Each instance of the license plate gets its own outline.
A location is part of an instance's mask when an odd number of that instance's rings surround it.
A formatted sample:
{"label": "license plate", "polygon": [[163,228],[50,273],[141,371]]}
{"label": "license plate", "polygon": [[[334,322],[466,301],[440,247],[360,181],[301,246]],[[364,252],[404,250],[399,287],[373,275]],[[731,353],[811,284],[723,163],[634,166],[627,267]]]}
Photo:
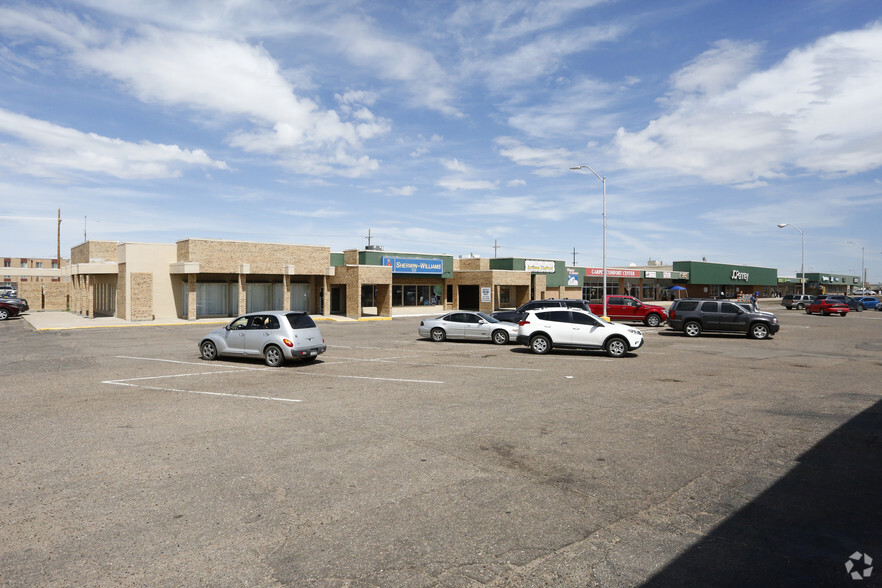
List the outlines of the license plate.
{"label": "license plate", "polygon": [[317,355],[317,351],[315,350],[311,350],[309,353],[310,356],[315,356]]}

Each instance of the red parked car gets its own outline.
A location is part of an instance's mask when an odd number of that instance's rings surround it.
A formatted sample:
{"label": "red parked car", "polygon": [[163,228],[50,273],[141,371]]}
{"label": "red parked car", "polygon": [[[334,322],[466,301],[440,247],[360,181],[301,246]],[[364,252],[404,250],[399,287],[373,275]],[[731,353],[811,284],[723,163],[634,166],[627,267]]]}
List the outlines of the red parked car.
{"label": "red parked car", "polygon": [[823,298],[813,300],[808,306],[804,307],[807,314],[818,313],[824,315],[829,315],[835,313],[837,313],[844,317],[848,313],[849,309],[848,305],[844,302],[835,299]]}

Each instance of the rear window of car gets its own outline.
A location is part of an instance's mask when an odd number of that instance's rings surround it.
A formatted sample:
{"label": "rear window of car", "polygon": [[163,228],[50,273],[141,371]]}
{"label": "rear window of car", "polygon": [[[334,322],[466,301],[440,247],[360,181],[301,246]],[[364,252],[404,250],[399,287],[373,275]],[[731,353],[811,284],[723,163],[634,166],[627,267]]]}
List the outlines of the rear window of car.
{"label": "rear window of car", "polygon": [[291,313],[286,316],[289,323],[293,329],[298,329],[315,328],[316,324],[310,316],[306,314]]}
{"label": "rear window of car", "polygon": [[680,311],[693,311],[697,309],[698,305],[698,301],[683,301],[675,304],[675,310]]}

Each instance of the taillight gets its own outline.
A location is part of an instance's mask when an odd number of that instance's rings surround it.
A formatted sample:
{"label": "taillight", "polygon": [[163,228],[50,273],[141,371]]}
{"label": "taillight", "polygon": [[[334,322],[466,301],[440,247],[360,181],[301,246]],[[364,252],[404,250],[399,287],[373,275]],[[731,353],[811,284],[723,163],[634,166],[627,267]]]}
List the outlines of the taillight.
{"label": "taillight", "polygon": [[670,310],[669,313],[669,317],[670,319],[674,319],[675,317],[675,310]]}
{"label": "taillight", "polygon": [[424,321],[421,321],[420,324],[421,327],[424,326]]}
{"label": "taillight", "polygon": [[291,348],[295,347],[294,346],[293,342],[287,339],[283,339],[283,343],[287,346]]}
{"label": "taillight", "polygon": [[531,323],[527,320],[522,320],[520,321],[519,322],[519,326],[523,326]]}

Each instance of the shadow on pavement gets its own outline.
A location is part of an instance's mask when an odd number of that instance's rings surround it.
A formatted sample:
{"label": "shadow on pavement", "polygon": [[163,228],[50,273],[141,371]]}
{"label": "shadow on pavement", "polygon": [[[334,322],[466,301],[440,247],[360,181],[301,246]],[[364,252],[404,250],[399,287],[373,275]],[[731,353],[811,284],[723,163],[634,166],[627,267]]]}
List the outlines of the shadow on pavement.
{"label": "shadow on pavement", "polygon": [[[881,400],[843,425],[800,457],[798,466],[649,580],[643,587],[696,586],[850,586],[855,587],[882,586],[882,404]],[[872,557],[871,567],[864,555]]]}

